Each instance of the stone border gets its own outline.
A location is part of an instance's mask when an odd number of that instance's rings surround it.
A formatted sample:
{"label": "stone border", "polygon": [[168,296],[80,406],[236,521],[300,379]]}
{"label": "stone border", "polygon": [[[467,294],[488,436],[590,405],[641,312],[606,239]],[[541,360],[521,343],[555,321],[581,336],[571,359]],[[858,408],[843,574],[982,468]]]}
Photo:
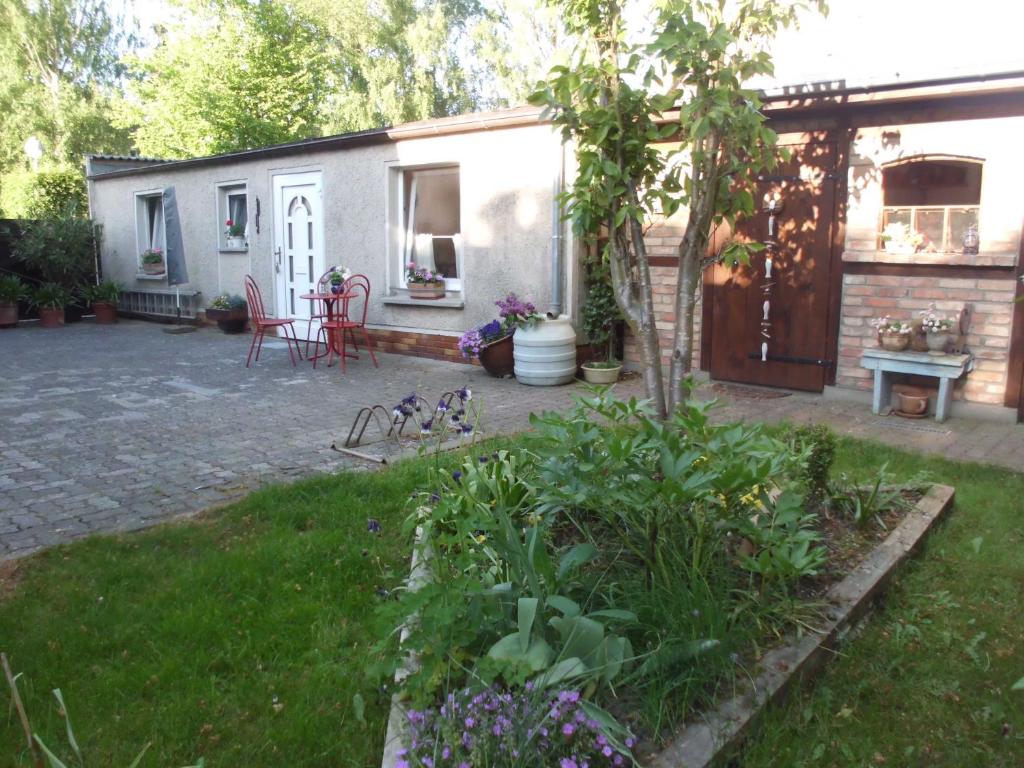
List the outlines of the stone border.
{"label": "stone border", "polygon": [[649,768],[705,768],[714,764],[717,759],[735,750],[750,733],[768,704],[778,704],[803,681],[819,671],[832,657],[846,636],[867,613],[876,597],[886,588],[899,567],[919,548],[934,524],[952,508],[955,491],[953,487],[937,484],[932,486],[896,529],[880,544],[842,581],[831,588],[825,597],[829,607],[824,624],[817,635],[806,636],[788,645],[768,652],[758,665],[756,676],[746,691],[723,703],[700,721],[684,725],[670,745],[647,764]]}
{"label": "stone border", "polygon": [[[781,703],[798,685],[820,671],[834,655],[846,636],[868,612],[874,600],[886,588],[900,566],[917,551],[935,523],[952,508],[955,492],[953,487],[935,483],[883,542],[876,546],[860,564],[826,594],[827,610],[824,623],[817,635],[809,635],[767,653],[758,664],[756,676],[744,692],[722,703],[716,711],[706,714],[701,721],[684,725],[670,745],[646,764],[648,768],[708,768],[720,758],[735,750],[750,733],[768,705]],[[408,727],[397,692],[392,698],[381,768],[394,768]],[[418,530],[409,582],[410,589],[422,583],[426,576],[425,564],[420,556],[420,534]],[[412,656],[396,675],[396,683],[401,681],[417,661]],[[402,640],[407,636],[407,630],[402,628]]]}

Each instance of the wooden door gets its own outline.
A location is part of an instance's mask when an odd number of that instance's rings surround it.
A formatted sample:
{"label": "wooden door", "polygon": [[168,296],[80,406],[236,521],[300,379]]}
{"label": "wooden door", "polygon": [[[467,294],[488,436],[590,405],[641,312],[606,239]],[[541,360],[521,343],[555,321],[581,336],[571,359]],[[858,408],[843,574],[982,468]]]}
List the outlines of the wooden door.
{"label": "wooden door", "polygon": [[[831,362],[827,360],[829,315],[840,307],[829,307],[831,247],[834,223],[836,146],[828,141],[787,145],[793,157],[757,179],[755,202],[762,210],[738,223],[736,237],[768,244],[764,250],[752,256],[750,265],[731,268],[719,264],[713,267],[710,374],[715,379],[812,391],[822,391]],[[773,211],[768,210],[772,200],[776,200]]]}

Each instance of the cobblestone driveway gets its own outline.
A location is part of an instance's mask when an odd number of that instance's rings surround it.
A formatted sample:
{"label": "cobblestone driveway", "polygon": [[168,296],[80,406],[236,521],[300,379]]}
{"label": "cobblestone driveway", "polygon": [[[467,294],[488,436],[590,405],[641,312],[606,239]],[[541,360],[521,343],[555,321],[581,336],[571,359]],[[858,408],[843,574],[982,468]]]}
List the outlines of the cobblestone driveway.
{"label": "cobblestone driveway", "polygon": [[[358,408],[376,403],[391,405],[413,390],[432,396],[460,386],[471,386],[485,407],[484,430],[491,435],[525,428],[530,411],[565,408],[580,387],[534,388],[488,377],[479,367],[383,354],[377,370],[365,359],[353,362],[344,378],[336,368],[292,367],[282,342],[272,342],[252,369],[243,367],[249,336],[226,336],[213,329],[170,336],[157,324],[123,321],[115,327],[81,323],[53,330],[25,326],[0,332],[0,561],[88,533],[137,529],[237,498],[264,483],[367,464],[329,450],[332,440],[343,438]],[[983,461],[1024,471],[1024,426],[952,420],[944,424],[874,417],[865,404],[829,401],[817,396],[705,383],[699,395],[726,401],[715,418],[829,423],[840,432],[955,459]],[[619,385],[619,395],[641,392],[639,381]]]}
{"label": "cobblestone driveway", "polygon": [[92,532],[136,529],[234,499],[263,483],[364,463],[329,450],[332,440],[343,438],[358,408],[380,402],[389,407],[413,390],[432,396],[460,386],[472,386],[485,408],[484,424],[487,434],[524,429],[530,411],[566,407],[576,386],[538,389],[490,378],[478,367],[395,355],[381,355],[378,370],[366,358],[350,362],[345,378],[335,367],[314,369],[306,362],[293,369],[282,342],[271,342],[252,369],[243,366],[250,336],[227,336],[212,328],[181,335],[164,334],[162,325],[124,320],[114,327],[84,322],[53,330],[25,326],[0,333],[0,560]]}

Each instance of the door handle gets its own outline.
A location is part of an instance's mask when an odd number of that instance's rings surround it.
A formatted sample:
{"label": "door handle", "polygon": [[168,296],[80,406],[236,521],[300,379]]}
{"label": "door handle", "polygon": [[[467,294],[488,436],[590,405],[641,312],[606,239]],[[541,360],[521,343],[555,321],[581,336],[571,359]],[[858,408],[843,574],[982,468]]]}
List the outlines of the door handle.
{"label": "door handle", "polygon": [[281,272],[281,259],[282,255],[280,245],[274,249],[275,261],[275,272]]}

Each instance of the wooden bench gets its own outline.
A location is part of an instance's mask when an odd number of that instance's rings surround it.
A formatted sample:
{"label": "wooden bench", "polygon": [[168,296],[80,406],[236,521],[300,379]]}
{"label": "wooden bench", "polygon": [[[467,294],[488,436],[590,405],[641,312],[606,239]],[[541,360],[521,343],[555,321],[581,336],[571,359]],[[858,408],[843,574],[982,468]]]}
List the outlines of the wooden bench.
{"label": "wooden bench", "polygon": [[969,354],[934,354],[913,351],[891,352],[879,348],[865,350],[860,361],[861,366],[874,371],[874,380],[872,410],[873,414],[881,414],[883,409],[891,407],[892,386],[890,373],[914,374],[939,378],[939,389],[935,412],[935,421],[944,422],[950,414],[954,381],[973,369],[973,356]]}

